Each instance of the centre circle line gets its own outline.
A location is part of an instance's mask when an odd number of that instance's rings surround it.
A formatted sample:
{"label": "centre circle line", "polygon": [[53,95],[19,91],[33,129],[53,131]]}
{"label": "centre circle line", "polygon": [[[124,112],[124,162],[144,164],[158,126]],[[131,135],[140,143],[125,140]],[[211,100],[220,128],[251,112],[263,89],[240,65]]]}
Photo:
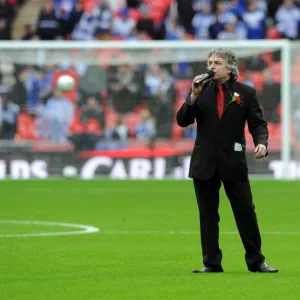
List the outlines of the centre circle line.
{"label": "centre circle line", "polygon": [[6,234],[0,234],[0,238],[18,237],[22,237],[55,236],[78,235],[89,234],[99,232],[99,228],[93,226],[81,224],[66,223],[58,222],[33,221],[25,220],[0,220],[0,223],[5,224],[12,224],[35,225],[52,226],[68,228],[72,228],[81,229],[81,230],[74,231],[50,232],[32,233],[28,233]]}

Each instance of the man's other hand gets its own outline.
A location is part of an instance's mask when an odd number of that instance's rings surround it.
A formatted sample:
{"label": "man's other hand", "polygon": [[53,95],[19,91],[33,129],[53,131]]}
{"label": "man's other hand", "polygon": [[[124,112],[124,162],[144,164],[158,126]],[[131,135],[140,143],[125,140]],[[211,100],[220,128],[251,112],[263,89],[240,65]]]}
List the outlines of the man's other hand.
{"label": "man's other hand", "polygon": [[265,146],[262,144],[258,144],[255,149],[255,156],[256,158],[260,158],[266,156],[267,152],[267,150],[266,146]]}

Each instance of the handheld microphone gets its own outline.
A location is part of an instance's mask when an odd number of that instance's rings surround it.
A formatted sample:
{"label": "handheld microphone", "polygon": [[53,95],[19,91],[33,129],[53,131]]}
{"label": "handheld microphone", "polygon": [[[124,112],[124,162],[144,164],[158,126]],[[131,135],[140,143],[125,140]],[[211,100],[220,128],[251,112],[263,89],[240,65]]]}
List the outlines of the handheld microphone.
{"label": "handheld microphone", "polygon": [[199,79],[194,82],[194,86],[197,87],[199,87],[202,82],[213,77],[215,73],[213,70],[208,70],[201,79]]}

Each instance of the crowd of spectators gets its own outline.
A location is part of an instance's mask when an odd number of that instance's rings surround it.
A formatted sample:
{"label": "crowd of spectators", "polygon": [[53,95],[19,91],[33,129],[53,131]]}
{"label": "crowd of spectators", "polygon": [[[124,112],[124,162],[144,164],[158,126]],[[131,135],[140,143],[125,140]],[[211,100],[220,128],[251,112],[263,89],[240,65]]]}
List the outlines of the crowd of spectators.
{"label": "crowd of spectators", "polygon": [[[142,64],[128,64],[103,66],[89,65],[84,66],[65,62],[57,65],[48,65],[43,67],[30,65],[14,65],[14,74],[15,82],[10,86],[0,79],[0,91],[1,99],[0,120],[2,125],[1,138],[25,140],[50,140],[57,143],[65,143],[70,141],[79,149],[104,149],[120,147],[126,147],[129,138],[134,138],[143,141],[159,138],[165,139],[178,138],[194,139],[196,131],[194,125],[181,132],[175,122],[175,113],[185,96],[190,86],[190,79],[196,75],[199,69],[205,69],[205,61],[192,63]],[[281,81],[280,76],[275,77],[272,69],[279,63],[274,60],[278,57],[275,52],[263,57],[259,56],[247,57],[240,60],[240,73],[239,80],[251,86],[255,86],[259,92],[266,119],[273,124],[278,124],[280,120],[279,112]],[[76,83],[76,88],[64,94],[56,88],[57,78],[64,73],[73,77]]]}
{"label": "crowd of spectators", "polygon": [[[124,64],[120,65],[83,65],[68,61],[55,65],[40,66],[13,64],[12,69],[14,81],[7,85],[5,70],[0,66],[0,139],[35,140],[48,140],[61,144],[72,142],[77,150],[92,149],[113,149],[127,147],[129,138],[150,142],[155,138],[169,139],[174,138],[194,139],[196,132],[195,126],[191,126],[182,131],[174,123],[175,112],[190,84],[190,80],[201,70],[205,70],[205,62],[163,64],[147,63],[139,65]],[[31,40],[189,40],[214,39],[227,40],[246,39],[287,38],[293,40],[299,38],[300,10],[300,1],[294,0],[273,1],[247,0],[218,1],[212,0],[183,0],[113,1],[103,0],[87,1],[65,0],[45,0],[35,26],[27,24],[22,40]],[[261,54],[241,59],[239,80],[257,88],[265,116],[271,127],[280,123],[281,62],[277,51]],[[9,34],[1,39],[9,39],[11,35],[11,25],[16,14],[22,7],[18,1],[0,0],[0,4],[12,15],[3,23],[6,14],[1,14],[2,20],[1,24],[9,24]],[[62,74],[70,74],[76,82],[76,89],[67,93],[62,93],[56,87],[57,78]]]}
{"label": "crowd of spectators", "polygon": [[[59,39],[76,40],[145,40],[216,39],[224,40],[233,39],[263,39],[273,37],[293,39],[299,38],[300,11],[300,0],[269,1],[263,0],[157,0],[122,0],[118,1],[100,0],[45,0],[36,24],[29,23],[25,26],[22,38],[26,40],[32,39],[49,40]],[[4,12],[7,16],[8,25],[13,18],[13,9],[6,8],[11,12]],[[0,0],[8,7],[12,7],[7,0]]]}

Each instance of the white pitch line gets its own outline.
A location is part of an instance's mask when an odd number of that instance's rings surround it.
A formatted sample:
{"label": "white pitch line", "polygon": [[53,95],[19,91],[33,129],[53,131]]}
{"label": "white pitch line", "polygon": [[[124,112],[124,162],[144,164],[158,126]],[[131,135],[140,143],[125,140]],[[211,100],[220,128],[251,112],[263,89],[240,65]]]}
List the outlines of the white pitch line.
{"label": "white pitch line", "polygon": [[17,237],[28,237],[49,236],[59,236],[74,235],[78,235],[94,233],[99,232],[99,228],[92,226],[80,224],[63,223],[55,222],[30,221],[16,220],[0,220],[0,223],[9,224],[16,224],[35,225],[52,226],[70,228],[74,228],[81,229],[83,230],[77,231],[52,232],[31,233],[9,234],[0,234],[0,238]]}
{"label": "white pitch line", "polygon": [[[140,231],[132,231],[104,230],[100,230],[99,234],[112,235],[199,235],[200,233],[201,232],[191,231]],[[276,231],[272,232],[261,232],[262,235],[300,235],[300,232],[285,232]],[[221,234],[219,235],[236,235],[239,233],[236,231],[224,231],[219,233]]]}
{"label": "white pitch line", "polygon": [[[50,236],[55,236],[78,235],[87,234],[99,232],[100,234],[111,235],[199,235],[199,231],[177,231],[173,230],[161,231],[148,231],[150,230],[142,231],[138,231],[132,230],[128,231],[120,230],[100,230],[96,227],[88,225],[67,223],[53,222],[34,221],[12,220],[0,220],[0,223],[11,224],[37,225],[50,226],[62,227],[69,228],[78,228],[82,230],[76,231],[54,232],[28,233],[10,234],[0,234],[0,238],[17,237],[27,237]],[[300,232],[269,231],[260,233],[263,235],[300,235]],[[219,235],[236,235],[239,233],[236,231],[221,231]]]}

